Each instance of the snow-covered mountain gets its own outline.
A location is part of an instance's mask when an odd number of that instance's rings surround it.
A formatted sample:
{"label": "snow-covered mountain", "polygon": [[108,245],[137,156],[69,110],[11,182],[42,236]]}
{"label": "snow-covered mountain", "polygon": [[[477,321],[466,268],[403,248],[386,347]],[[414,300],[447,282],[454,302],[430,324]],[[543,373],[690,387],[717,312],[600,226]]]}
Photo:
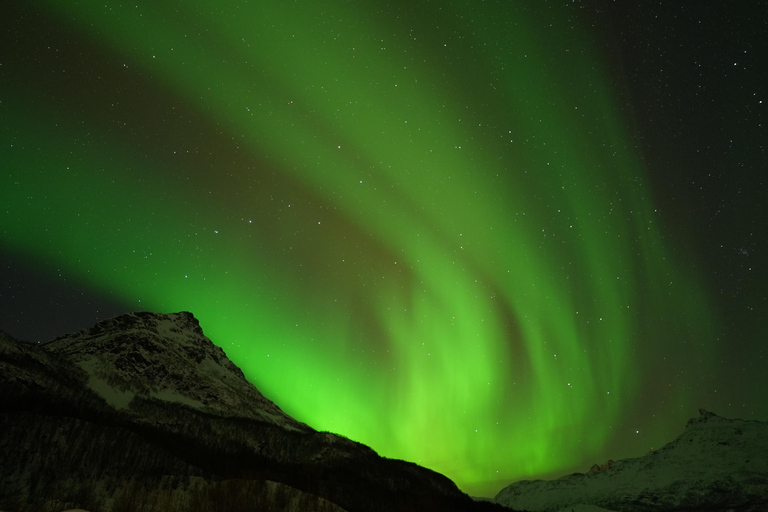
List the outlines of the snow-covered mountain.
{"label": "snow-covered mountain", "polygon": [[449,512],[504,510],[499,504],[473,501],[444,476],[411,463],[382,458],[367,446],[328,432],[318,432],[284,413],[245,379],[241,371],[205,336],[193,314],[135,313],[119,316],[77,333],[63,336],[42,346],[19,342],[0,332],[0,510],[20,512],[80,508],[90,511],[133,512],[146,510],[215,512],[262,510],[344,512],[424,511],[437,510]]}
{"label": "snow-covered mountain", "polygon": [[122,315],[99,323],[89,329],[60,337],[44,346],[47,350],[69,360],[88,373],[88,386],[116,408],[126,408],[134,397],[138,396],[183,404],[201,411],[224,416],[248,418],[265,421],[289,429],[308,431],[309,427],[291,418],[246,380],[241,370],[227,358],[223,350],[204,335],[197,319],[189,312],[164,315],[146,312]]}
{"label": "snow-covered mountain", "polygon": [[578,473],[550,481],[520,481],[506,487],[494,498],[497,503],[516,508],[534,511],[600,510],[584,508],[590,506],[615,511],[714,511],[768,512],[768,423],[736,419],[727,419],[701,409],[700,416],[689,421],[683,434],[665,446],[642,457],[617,461],[610,461],[600,466],[595,465],[587,474]]}

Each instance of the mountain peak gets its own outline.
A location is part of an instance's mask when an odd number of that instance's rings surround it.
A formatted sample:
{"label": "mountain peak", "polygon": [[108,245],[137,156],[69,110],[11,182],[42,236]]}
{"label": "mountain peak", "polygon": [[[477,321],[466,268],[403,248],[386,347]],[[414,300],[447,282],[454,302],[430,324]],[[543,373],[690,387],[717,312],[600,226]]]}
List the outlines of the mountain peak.
{"label": "mountain peak", "polygon": [[710,422],[726,422],[731,420],[718,415],[710,411],[700,408],[698,412],[700,416],[689,419],[686,425],[686,430],[700,424]]}
{"label": "mountain peak", "polygon": [[121,315],[98,323],[90,328],[57,338],[46,345],[47,350],[69,360],[87,372],[89,376],[89,386],[116,408],[128,408],[135,397],[173,402],[207,412],[256,419],[296,430],[307,430],[306,426],[292,419],[265,397],[246,380],[241,370],[229,359],[221,348],[215,345],[204,334],[199,322],[191,312],[164,314],[138,312]]}
{"label": "mountain peak", "polygon": [[76,339],[96,335],[100,332],[137,329],[157,330],[161,324],[169,324],[169,328],[173,328],[174,332],[181,331],[188,331],[198,336],[204,336],[198,320],[192,313],[187,311],[165,314],[141,311],[119,315],[99,322],[93,326],[74,333],[65,334],[56,338],[51,343],[64,339]]}

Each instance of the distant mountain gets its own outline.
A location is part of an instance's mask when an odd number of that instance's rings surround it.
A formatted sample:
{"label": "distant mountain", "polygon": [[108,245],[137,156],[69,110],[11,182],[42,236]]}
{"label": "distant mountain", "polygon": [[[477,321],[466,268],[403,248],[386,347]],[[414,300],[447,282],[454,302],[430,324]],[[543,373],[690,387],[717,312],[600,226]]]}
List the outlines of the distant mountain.
{"label": "distant mountain", "polygon": [[151,511],[236,512],[257,510],[350,512],[401,511],[463,511],[508,510],[493,503],[473,501],[444,476],[411,463],[383,458],[366,446],[328,432],[318,432],[284,413],[245,379],[241,371],[204,334],[192,313],[173,314],[133,313],[99,323],[90,329],[61,337],[43,346],[19,342],[0,332],[0,511],[60,511],[69,508],[117,512]]}
{"label": "distant mountain", "polygon": [[683,434],[667,445],[642,457],[617,461],[609,461],[601,466],[596,465],[586,474],[578,473],[550,481],[520,481],[507,486],[495,498],[496,503],[531,511],[580,511],[605,510],[625,512],[657,511],[768,512],[768,423],[724,418],[701,409],[700,416],[689,421]]}

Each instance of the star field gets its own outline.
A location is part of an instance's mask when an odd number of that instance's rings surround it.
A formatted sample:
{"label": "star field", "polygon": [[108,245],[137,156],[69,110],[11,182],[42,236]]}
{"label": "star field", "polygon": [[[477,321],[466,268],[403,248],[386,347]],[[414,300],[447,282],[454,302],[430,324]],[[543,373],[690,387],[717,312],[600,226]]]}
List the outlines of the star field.
{"label": "star field", "polygon": [[194,312],[206,332],[262,392],[292,416],[320,430],[331,430],[369,445],[382,455],[412,461],[446,474],[468,493],[489,496],[511,481],[581,471],[604,459],[638,456],[672,439],[700,406],[731,416],[766,419],[766,373],[765,170],[765,77],[759,60],[766,26],[757,14],[663,6],[640,9],[575,2],[375,3],[249,1],[140,3],[46,1],[36,6],[13,0],[1,8],[0,155],[0,329],[37,342],[118,313],[137,310]]}

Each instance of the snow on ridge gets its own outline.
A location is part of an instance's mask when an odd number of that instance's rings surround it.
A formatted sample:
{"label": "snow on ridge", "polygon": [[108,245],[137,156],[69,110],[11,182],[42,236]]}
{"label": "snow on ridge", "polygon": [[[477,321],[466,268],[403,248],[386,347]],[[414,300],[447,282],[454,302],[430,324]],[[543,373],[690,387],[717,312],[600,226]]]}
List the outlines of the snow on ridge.
{"label": "snow on ridge", "polygon": [[287,415],[246,380],[242,372],[226,355],[224,351],[205,336],[196,318],[189,312],[165,314],[138,312],[118,316],[98,323],[91,328],[60,337],[45,345],[46,349],[69,359],[89,373],[89,385],[115,408],[127,408],[135,395],[175,403],[220,415],[251,418],[275,424],[287,429],[304,430],[309,428]]}
{"label": "snow on ridge", "polygon": [[727,419],[702,410],[699,417],[689,421],[684,432],[677,438],[660,449],[641,457],[612,462],[585,474],[577,473],[551,481],[526,481],[513,483],[502,490],[495,498],[496,502],[510,507],[535,511],[555,511],[581,504],[628,510],[650,506],[657,510],[673,510],[678,507],[721,503],[726,506],[750,503],[755,500],[768,506],[768,423],[747,420]]}

